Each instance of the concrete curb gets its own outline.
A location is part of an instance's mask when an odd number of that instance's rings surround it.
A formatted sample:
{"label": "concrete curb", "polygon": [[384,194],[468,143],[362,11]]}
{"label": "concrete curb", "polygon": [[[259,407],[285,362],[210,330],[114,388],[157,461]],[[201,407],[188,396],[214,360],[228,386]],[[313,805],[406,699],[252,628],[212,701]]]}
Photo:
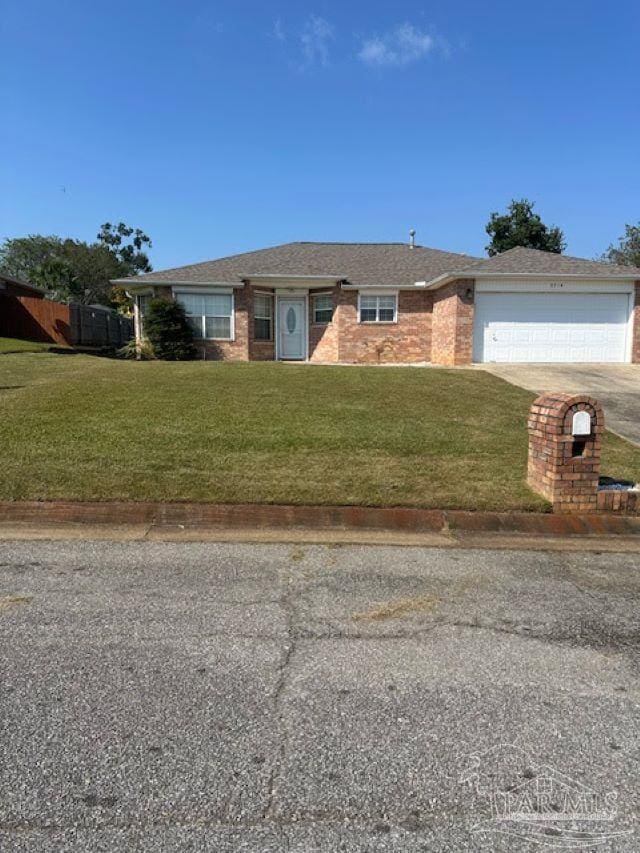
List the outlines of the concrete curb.
{"label": "concrete curb", "polygon": [[344,546],[381,546],[456,549],[614,553],[640,553],[638,535],[582,535],[562,536],[528,535],[520,533],[423,533],[357,529],[341,530],[244,528],[230,529],[221,527],[191,526],[119,525],[59,522],[47,525],[33,522],[0,522],[0,541],[92,541],[156,543],[160,542],[183,543],[310,545],[322,545],[332,548]]}
{"label": "concrete curb", "polygon": [[155,531],[260,531],[274,535],[283,531],[382,532],[392,534],[431,534],[458,539],[465,536],[483,534],[511,534],[529,537],[605,537],[609,536],[640,537],[640,517],[609,514],[575,514],[478,512],[394,507],[385,508],[345,506],[300,506],[244,504],[169,503],[104,501],[89,502],[75,501],[50,501],[34,502],[0,501],[0,523],[7,525],[25,524],[52,527],[58,525],[107,525],[111,527],[142,526]]}

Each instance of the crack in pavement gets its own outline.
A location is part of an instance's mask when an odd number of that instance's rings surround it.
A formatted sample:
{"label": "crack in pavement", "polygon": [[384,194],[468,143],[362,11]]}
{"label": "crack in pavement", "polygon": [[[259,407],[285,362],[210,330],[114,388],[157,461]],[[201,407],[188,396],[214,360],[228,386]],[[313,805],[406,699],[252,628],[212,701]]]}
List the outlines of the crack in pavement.
{"label": "crack in pavement", "polygon": [[[638,566],[626,559],[610,575],[563,577],[564,563],[548,557],[541,564],[475,556],[430,559],[433,575],[411,561],[364,558],[359,552],[328,572],[324,553],[286,555],[280,550],[257,569],[243,550],[237,558],[239,584],[211,558],[210,571],[202,568],[206,552],[195,549],[193,578],[175,580],[175,551],[168,551],[166,573],[156,571],[114,593],[108,570],[79,576],[77,598],[65,614],[58,594],[41,585],[34,607],[10,613],[0,631],[5,658],[19,662],[20,690],[10,699],[16,740],[16,772],[7,777],[12,790],[0,821],[0,848],[64,845],[55,834],[85,833],[79,845],[132,846],[125,833],[202,832],[211,846],[251,844],[253,831],[274,833],[282,847],[302,844],[295,830],[325,826],[331,838],[352,831],[366,847],[378,847],[378,835],[394,833],[380,848],[409,847],[409,831],[426,847],[428,833],[451,834],[451,823],[468,812],[468,800],[457,791],[459,761],[450,758],[452,749],[506,732],[515,743],[541,728],[549,751],[594,748],[603,790],[623,790],[632,809],[638,757],[625,751],[634,747],[637,682],[632,666],[640,636],[636,591],[626,592]],[[94,765],[86,735],[95,725],[87,716],[95,708],[115,725],[107,746],[114,761]],[[152,750],[166,728],[172,738],[171,757],[163,767],[160,754],[147,760],[129,747],[141,718],[142,744]],[[185,652],[189,667],[193,651],[213,651],[204,690],[193,690],[183,663]],[[77,726],[64,703],[52,715],[50,707],[69,671],[79,669],[70,699],[83,698]],[[134,643],[142,650],[137,666],[159,674],[147,683],[120,673],[112,655],[131,655]],[[434,612],[395,612],[393,604],[424,589],[440,599]],[[351,616],[382,600],[392,605],[383,622],[359,624]],[[95,803],[75,794],[86,771],[93,779]],[[42,654],[42,644],[70,650],[57,662]],[[115,672],[123,697],[102,701]],[[88,683],[84,669],[95,659],[103,669]],[[412,798],[405,795],[421,779],[429,783]],[[49,585],[73,586],[56,572]],[[583,655],[569,646],[597,649],[603,654]],[[117,778],[111,770],[126,739]],[[590,586],[611,577],[611,591]],[[99,587],[95,601],[84,593],[87,585]],[[15,644],[16,629],[25,637],[21,649]],[[99,737],[109,730],[99,719]],[[121,566],[131,569],[125,552]]]}
{"label": "crack in pavement", "polygon": [[[452,627],[491,632],[554,644],[572,644],[577,646],[602,649],[632,648],[640,643],[640,631],[632,631],[627,634],[613,633],[607,636],[602,634],[603,639],[599,642],[593,642],[588,639],[589,632],[561,634],[538,630],[532,626],[489,623],[470,620],[440,619],[417,628],[405,628],[392,632],[374,632],[365,633],[339,629],[326,631],[312,629],[302,625],[296,625],[288,618],[285,638],[292,647],[283,665],[288,666],[297,641],[325,641],[329,640],[352,641],[372,641],[417,640],[441,628]],[[226,639],[278,642],[283,640],[283,634],[273,634],[241,632],[229,629],[199,633],[181,634],[181,638],[187,640]],[[165,638],[146,635],[142,636],[135,635],[136,642],[166,642]]]}
{"label": "crack in pavement", "polygon": [[[297,637],[294,628],[296,612],[294,598],[294,590],[287,588],[280,599],[280,603],[286,616],[287,632],[287,639],[285,643],[278,668],[278,676],[273,699],[273,705],[279,731],[280,742],[277,755],[270,772],[267,787],[267,803],[263,812],[263,818],[273,818],[278,786],[278,780],[285,762],[286,755],[287,737],[286,723],[282,706],[283,698],[287,688],[290,665],[297,646]],[[294,583],[294,578],[290,575],[284,580],[288,584]],[[280,584],[284,579],[280,578]]]}

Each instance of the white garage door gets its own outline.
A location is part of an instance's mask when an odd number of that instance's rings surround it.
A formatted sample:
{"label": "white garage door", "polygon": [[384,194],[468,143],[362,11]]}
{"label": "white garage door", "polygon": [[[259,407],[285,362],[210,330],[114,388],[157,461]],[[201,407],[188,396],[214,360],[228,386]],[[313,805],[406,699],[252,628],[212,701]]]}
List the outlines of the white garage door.
{"label": "white garage door", "polygon": [[627,362],[627,335],[629,315],[629,296],[624,293],[605,294],[593,293],[498,292],[492,293],[477,293],[474,326],[474,362]]}

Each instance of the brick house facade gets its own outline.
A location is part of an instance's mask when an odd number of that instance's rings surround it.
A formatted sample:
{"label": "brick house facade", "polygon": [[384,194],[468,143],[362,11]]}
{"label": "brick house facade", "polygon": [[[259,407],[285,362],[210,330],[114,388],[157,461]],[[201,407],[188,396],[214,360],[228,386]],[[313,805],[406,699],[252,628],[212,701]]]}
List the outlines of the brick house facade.
{"label": "brick house facade", "polygon": [[640,280],[635,282],[635,288],[632,319],[632,336],[631,363],[640,363]]}
{"label": "brick house facade", "polygon": [[[472,311],[472,301],[457,292],[468,289],[468,282],[461,282],[454,295],[437,301],[434,293],[399,291],[396,322],[358,323],[358,294],[335,287],[328,292],[332,300],[333,315],[329,323],[315,323],[310,319],[308,326],[308,361],[318,363],[360,363],[364,364],[425,363],[432,361],[443,364],[470,364]],[[264,288],[255,286],[249,281],[234,291],[234,313],[235,333],[233,341],[196,341],[196,350],[208,360],[239,361],[256,361],[275,360],[275,340],[256,340],[254,332],[254,293],[265,294]],[[173,292],[170,286],[154,286],[149,296],[168,299],[179,298],[179,291]],[[434,355],[431,348],[436,330],[441,349]],[[457,344],[449,348],[447,341],[452,334]],[[271,298],[275,301],[277,291],[271,291]],[[462,309],[458,309],[458,301],[462,302]],[[458,317],[464,311],[466,318]]]}
{"label": "brick house facade", "polygon": [[[197,334],[196,346],[204,359],[232,361],[296,360],[320,363],[430,363],[460,367],[476,361],[507,360],[629,361],[640,363],[640,270],[517,248],[486,260],[400,244],[289,244],[274,248],[120,281],[136,299],[136,335],[142,338],[145,300],[153,296],[184,301]],[[542,334],[542,346],[534,343]]]}

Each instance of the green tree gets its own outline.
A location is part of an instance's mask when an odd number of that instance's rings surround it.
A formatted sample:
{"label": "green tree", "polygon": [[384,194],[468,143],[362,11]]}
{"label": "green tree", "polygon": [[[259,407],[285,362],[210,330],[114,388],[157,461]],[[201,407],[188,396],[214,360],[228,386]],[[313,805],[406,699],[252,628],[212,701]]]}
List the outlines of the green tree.
{"label": "green tree", "polygon": [[149,301],[144,319],[144,329],[145,335],[152,347],[156,358],[164,360],[189,360],[195,358],[195,351],[193,343],[193,332],[187,321],[183,305],[176,301],[156,298]]}
{"label": "green tree", "polygon": [[516,247],[524,247],[557,253],[561,253],[566,247],[563,233],[558,226],[546,226],[542,221],[539,215],[533,211],[534,203],[526,199],[518,200],[513,199],[510,203],[507,214],[492,213],[485,230],[492,239],[486,249],[490,257]]}
{"label": "green tree", "polygon": [[636,225],[625,225],[625,234],[620,238],[617,247],[612,243],[602,257],[604,261],[616,264],[634,266],[640,268],[640,222]]}
{"label": "green tree", "polygon": [[[153,271],[148,257],[143,249],[143,245],[151,249],[152,244],[150,238],[140,229],[131,227],[122,222],[115,225],[108,223],[103,223],[97,236],[99,243],[109,249],[116,257],[120,263],[127,267],[130,275]],[[125,242],[125,238],[133,237],[129,242]]]}
{"label": "green tree", "polygon": [[8,276],[29,281],[34,284],[33,277],[33,272],[50,262],[61,258],[63,242],[61,238],[53,235],[48,236],[40,235],[31,235],[19,238],[6,239],[0,248],[0,270]]}
{"label": "green tree", "polygon": [[151,240],[139,229],[134,229],[121,222],[114,226],[105,222],[97,236],[97,241],[92,243],[55,236],[31,235],[24,237],[6,239],[0,247],[0,270],[8,275],[26,280],[46,290],[54,298],[64,301],[75,301],[88,304],[95,303],[110,305],[125,313],[131,309],[131,301],[121,287],[114,288],[109,280],[131,276],[153,269],[144,248],[151,246]]}

